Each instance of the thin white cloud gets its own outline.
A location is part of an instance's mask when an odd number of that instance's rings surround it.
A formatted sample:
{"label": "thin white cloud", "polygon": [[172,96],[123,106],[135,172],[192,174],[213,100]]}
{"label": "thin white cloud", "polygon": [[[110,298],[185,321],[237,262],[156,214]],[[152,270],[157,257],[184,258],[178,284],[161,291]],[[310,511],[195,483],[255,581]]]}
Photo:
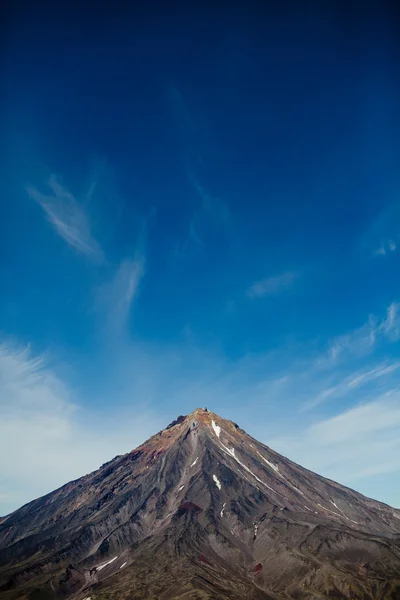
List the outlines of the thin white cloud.
{"label": "thin white cloud", "polygon": [[378,331],[375,320],[372,316],[368,322],[359,328],[355,329],[347,334],[336,337],[331,344],[328,352],[330,360],[335,361],[347,354],[361,356],[371,351],[376,343],[376,336]]}
{"label": "thin white cloud", "polygon": [[[69,245],[79,252],[95,262],[103,262],[104,256],[102,249],[92,234],[89,219],[84,209],[70,192],[58,182],[54,174],[49,180],[48,184],[52,192],[50,195],[43,194],[31,186],[27,186],[27,191],[30,197],[34,199],[43,209],[48,219],[60,237]],[[92,187],[89,191],[89,195],[92,195]]]}
{"label": "thin white cloud", "polygon": [[392,373],[400,368],[400,361],[388,365],[386,364],[380,365],[368,371],[356,374],[347,379],[348,387],[353,388],[358,387],[373,380],[383,377]]}
{"label": "thin white cloud", "polygon": [[295,282],[301,275],[297,272],[287,272],[276,276],[266,278],[256,282],[247,289],[247,296],[250,298],[258,298],[271,295],[275,295],[292,288]]}
{"label": "thin white cloud", "polygon": [[306,433],[318,444],[323,446],[347,442],[352,442],[358,438],[364,439],[373,433],[377,433],[383,430],[394,430],[400,433],[400,393],[392,393],[372,402],[358,405],[348,410],[329,419],[324,420],[310,426]]}
{"label": "thin white cloud", "polygon": [[308,410],[316,407],[329,400],[343,397],[352,392],[356,389],[366,385],[378,379],[384,378],[391,375],[400,368],[400,360],[391,364],[383,363],[376,366],[368,370],[357,371],[341,378],[339,382],[333,385],[324,387],[317,395],[303,405],[303,408]]}
{"label": "thin white cloud", "polygon": [[400,337],[400,303],[393,302],[387,309],[386,317],[379,326],[379,330],[382,334],[388,338],[393,341],[397,341]]}
{"label": "thin white cloud", "polygon": [[400,472],[400,391],[393,390],[372,401],[356,405],[327,419],[320,420],[301,431],[290,435],[269,440],[268,444],[276,450],[293,459],[304,466],[340,482],[355,486],[359,480],[372,475]]}
{"label": "thin white cloud", "polygon": [[114,456],[131,450],[159,428],[160,424],[152,414],[139,409],[135,417],[124,409],[123,415],[115,403],[112,410],[120,417],[116,420],[110,413],[102,417],[93,406],[89,418],[78,401],[77,394],[67,382],[63,381],[42,355],[34,356],[28,348],[19,346],[4,340],[0,345],[0,455],[7,459],[0,461],[0,480],[2,484],[2,493],[0,497],[0,515],[4,515],[26,502],[48,492],[69,481],[94,470]]}
{"label": "thin white cloud", "polygon": [[132,304],[139,291],[140,284],[145,272],[145,260],[142,253],[139,251],[133,259],[126,259],[122,261],[111,280],[100,288],[98,298],[100,307],[106,311],[107,317],[107,323],[111,331],[117,332],[122,330],[126,325]]}
{"label": "thin white cloud", "polygon": [[[249,355],[233,362],[211,348],[205,350],[196,344],[195,336],[190,335],[183,345],[143,344],[124,335],[112,339],[108,331],[99,340],[99,355],[89,357],[86,365],[80,358],[79,369],[85,373],[87,365],[97,365],[95,381],[81,403],[77,393],[42,356],[33,356],[29,350],[6,343],[1,346],[0,361],[0,453],[12,458],[0,466],[0,478],[6,498],[0,498],[0,514],[91,470],[116,455],[129,450],[164,426],[179,414],[185,414],[198,406],[207,406],[216,412],[237,422],[254,436],[303,465],[351,486],[366,473],[393,472],[398,466],[393,453],[398,450],[395,433],[388,423],[397,424],[397,412],[389,412],[400,399],[394,395],[379,398],[385,415],[379,422],[379,430],[372,434],[370,447],[368,430],[379,411],[374,407],[354,412],[346,411],[310,424],[311,412],[299,414],[299,407],[305,397],[326,388],[325,372],[315,373],[312,356],[306,356],[299,365],[284,350],[263,356]],[[141,259],[137,256],[136,271],[132,266],[133,261],[121,266],[110,285],[117,300],[123,292],[125,305],[120,312],[126,320],[140,280]],[[346,375],[350,395],[361,388],[363,376],[370,386],[373,381],[386,382],[390,368],[395,375],[398,364],[382,363]],[[335,427],[344,428],[346,440],[333,440]],[[274,436],[276,431],[288,432],[282,439],[268,439],[267,430]],[[363,437],[353,435],[358,419],[362,423]],[[107,407],[107,414],[101,418],[96,411],[98,405]],[[141,410],[140,405],[157,407],[157,417],[145,408]],[[344,401],[354,406],[360,400],[352,395]],[[385,500],[385,492],[379,487],[380,493],[371,493]],[[333,443],[322,445],[324,434]],[[341,425],[345,419],[350,419],[351,425]],[[134,419],[129,411],[137,411]],[[107,308],[113,304],[111,295]]]}
{"label": "thin white cloud", "polygon": [[381,317],[371,315],[366,323],[344,335],[338,336],[331,341],[326,355],[320,358],[320,366],[328,366],[349,356],[361,357],[371,353],[378,343],[385,341],[397,341],[400,337],[400,303],[394,302],[388,306],[385,316]]}
{"label": "thin white cloud", "polygon": [[397,244],[396,242],[392,240],[388,240],[388,241],[382,243],[376,251],[375,254],[379,256],[385,256],[388,254],[395,252],[397,248]]}

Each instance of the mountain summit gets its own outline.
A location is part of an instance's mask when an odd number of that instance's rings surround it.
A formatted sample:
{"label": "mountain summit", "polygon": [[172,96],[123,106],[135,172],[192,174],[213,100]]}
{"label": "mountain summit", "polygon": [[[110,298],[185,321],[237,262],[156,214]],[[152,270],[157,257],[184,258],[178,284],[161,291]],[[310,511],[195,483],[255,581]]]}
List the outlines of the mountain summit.
{"label": "mountain summit", "polygon": [[115,458],[96,471],[28,504],[0,520],[0,596],[5,600],[51,600],[55,599],[94,600],[195,599],[208,600],[306,600],[327,598],[371,600],[396,600],[400,598],[400,511],[373,500],[297,465],[251,437],[237,425],[205,409],[197,409],[188,416],[180,416],[167,427],[130,453]]}

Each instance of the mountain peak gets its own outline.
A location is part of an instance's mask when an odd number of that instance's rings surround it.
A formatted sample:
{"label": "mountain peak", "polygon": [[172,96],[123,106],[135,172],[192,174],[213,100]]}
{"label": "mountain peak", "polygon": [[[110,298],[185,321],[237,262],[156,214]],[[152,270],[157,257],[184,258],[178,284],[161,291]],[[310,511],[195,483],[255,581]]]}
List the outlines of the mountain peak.
{"label": "mountain peak", "polygon": [[0,527],[0,592],[6,592],[8,600],[31,599],[35,586],[41,585],[49,598],[63,598],[100,600],[104,598],[205,598],[238,600],[245,597],[262,600],[327,597],[384,600],[393,591],[400,576],[400,512],[302,468],[251,437],[234,423],[204,408],[197,408],[187,416],[180,415],[165,428],[128,454],[117,457],[93,473],[23,507],[3,520]]}
{"label": "mountain peak", "polygon": [[180,425],[207,426],[212,430],[213,428],[213,423],[223,425],[229,429],[233,427],[238,430],[238,425],[222,417],[206,408],[202,408],[198,407],[186,416],[182,415],[179,416],[166,427],[163,431],[170,429],[176,425]]}

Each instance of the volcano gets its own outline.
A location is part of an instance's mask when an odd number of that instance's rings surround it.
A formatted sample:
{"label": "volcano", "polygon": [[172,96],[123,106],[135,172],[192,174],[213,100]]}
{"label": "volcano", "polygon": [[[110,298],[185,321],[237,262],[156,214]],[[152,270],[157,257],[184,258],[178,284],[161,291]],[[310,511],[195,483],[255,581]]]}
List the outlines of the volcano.
{"label": "volcano", "polygon": [[115,458],[96,471],[26,505],[0,520],[0,597],[4,600],[149,600],[244,600],[323,599],[400,600],[400,511],[371,499],[297,465],[251,437],[237,425],[205,409],[197,409],[189,415],[179,417],[167,427],[130,453]]}

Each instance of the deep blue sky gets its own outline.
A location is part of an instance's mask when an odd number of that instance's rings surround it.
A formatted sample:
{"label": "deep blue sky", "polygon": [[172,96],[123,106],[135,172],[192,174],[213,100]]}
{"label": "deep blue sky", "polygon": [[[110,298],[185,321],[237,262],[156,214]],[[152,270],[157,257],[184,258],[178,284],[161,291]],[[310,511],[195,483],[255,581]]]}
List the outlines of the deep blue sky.
{"label": "deep blue sky", "polygon": [[[0,514],[132,447],[179,414],[203,405],[242,424],[249,432],[295,460],[381,500],[400,506],[400,390],[400,279],[399,275],[400,229],[400,44],[394,3],[295,3],[279,8],[239,5],[224,8],[128,9],[114,5],[89,11],[63,6],[16,7],[5,14],[2,47],[0,238],[0,401],[4,411],[2,451],[14,455],[9,467],[0,472]],[[33,480],[26,455],[44,476]]]}

